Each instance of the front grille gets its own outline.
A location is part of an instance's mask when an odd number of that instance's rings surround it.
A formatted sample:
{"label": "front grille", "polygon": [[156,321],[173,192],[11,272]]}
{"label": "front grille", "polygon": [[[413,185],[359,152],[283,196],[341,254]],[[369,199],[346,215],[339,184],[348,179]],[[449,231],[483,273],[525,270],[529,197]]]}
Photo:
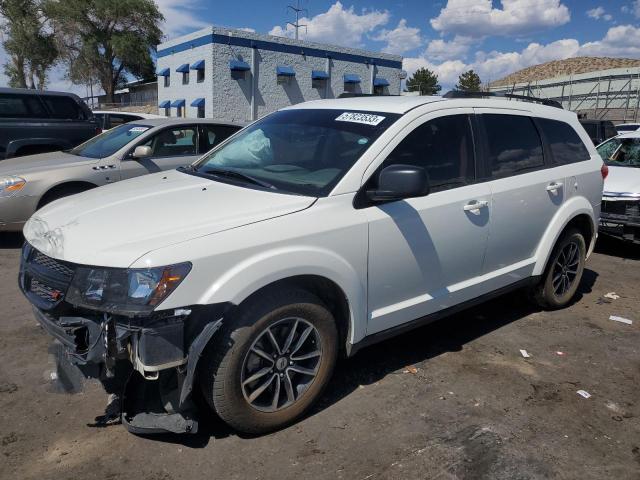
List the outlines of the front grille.
{"label": "front grille", "polygon": [[67,266],[60,262],[50,257],[49,257],[38,251],[35,251],[32,262],[50,270],[57,272],[65,278],[70,280],[73,275],[73,270]]}
{"label": "front grille", "polygon": [[74,275],[74,265],[69,263],[57,260],[46,255],[26,243],[23,249],[19,283],[22,291],[38,309],[51,311],[61,304]]}
{"label": "front grille", "polygon": [[609,201],[603,200],[601,207],[601,212],[616,215],[624,215],[634,217],[640,216],[640,202],[636,201]]}

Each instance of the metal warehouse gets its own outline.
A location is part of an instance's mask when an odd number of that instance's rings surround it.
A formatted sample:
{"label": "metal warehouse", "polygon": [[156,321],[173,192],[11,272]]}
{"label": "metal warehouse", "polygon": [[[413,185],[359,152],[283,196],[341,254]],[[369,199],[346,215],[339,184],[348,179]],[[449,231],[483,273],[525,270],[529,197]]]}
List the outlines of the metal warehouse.
{"label": "metal warehouse", "polygon": [[250,121],[281,108],[304,101],[336,97],[345,92],[387,95],[400,93],[402,57],[394,55],[295,40],[212,26],[158,45],[157,53],[158,75],[158,98],[160,114],[172,116],[220,118],[230,121]]}
{"label": "metal warehouse", "polygon": [[489,90],[493,92],[511,93],[529,95],[551,99],[561,102],[564,108],[581,113],[590,118],[609,119],[622,122],[629,121],[638,121],[640,117],[640,66],[630,68],[618,68],[594,71],[526,82],[498,85],[492,85]]}

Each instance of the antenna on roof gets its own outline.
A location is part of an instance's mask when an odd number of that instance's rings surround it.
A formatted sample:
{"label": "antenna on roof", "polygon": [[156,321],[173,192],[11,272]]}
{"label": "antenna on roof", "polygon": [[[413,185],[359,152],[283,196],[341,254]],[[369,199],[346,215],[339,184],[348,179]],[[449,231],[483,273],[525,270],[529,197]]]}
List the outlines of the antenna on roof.
{"label": "antenna on roof", "polygon": [[306,33],[307,29],[307,25],[299,23],[300,13],[305,12],[308,16],[308,10],[300,7],[300,0],[296,0],[296,6],[288,5],[287,8],[292,10],[295,14],[296,18],[295,23],[291,22],[287,22],[288,25],[292,25],[295,30],[295,39],[298,40],[299,38],[299,28],[304,27]]}

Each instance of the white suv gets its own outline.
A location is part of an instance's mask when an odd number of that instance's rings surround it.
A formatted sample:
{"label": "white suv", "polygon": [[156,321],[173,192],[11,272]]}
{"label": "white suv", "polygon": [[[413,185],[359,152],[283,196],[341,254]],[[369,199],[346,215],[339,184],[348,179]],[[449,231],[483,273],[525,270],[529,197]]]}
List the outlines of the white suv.
{"label": "white suv", "polygon": [[221,418],[240,431],[257,433],[276,429],[299,418],[326,387],[339,354],[353,355],[357,349],[518,287],[530,286],[533,298],[546,309],[567,306],[578,289],[586,258],[594,246],[606,168],[574,114],[551,106],[501,99],[422,97],[353,98],[307,102],[275,112],[240,131],[191,166],[113,184],[53,202],[35,214],[25,225],[20,284],[42,325],[63,344],[62,365],[76,364],[85,374],[100,377],[108,392],[125,399],[111,404],[108,411],[134,432],[195,431],[198,424],[192,399],[196,386]]}

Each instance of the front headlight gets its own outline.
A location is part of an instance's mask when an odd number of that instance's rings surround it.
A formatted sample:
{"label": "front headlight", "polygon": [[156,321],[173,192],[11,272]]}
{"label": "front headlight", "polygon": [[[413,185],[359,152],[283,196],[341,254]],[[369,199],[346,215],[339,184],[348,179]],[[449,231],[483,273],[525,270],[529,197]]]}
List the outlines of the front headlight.
{"label": "front headlight", "polygon": [[78,267],[75,272],[66,296],[66,301],[76,306],[125,315],[132,315],[149,313],[174,291],[190,271],[192,265],[188,262],[169,266],[146,269],[127,269]]}
{"label": "front headlight", "polygon": [[8,176],[4,177],[0,177],[0,197],[8,197],[23,189],[27,182],[22,178],[15,176]]}

